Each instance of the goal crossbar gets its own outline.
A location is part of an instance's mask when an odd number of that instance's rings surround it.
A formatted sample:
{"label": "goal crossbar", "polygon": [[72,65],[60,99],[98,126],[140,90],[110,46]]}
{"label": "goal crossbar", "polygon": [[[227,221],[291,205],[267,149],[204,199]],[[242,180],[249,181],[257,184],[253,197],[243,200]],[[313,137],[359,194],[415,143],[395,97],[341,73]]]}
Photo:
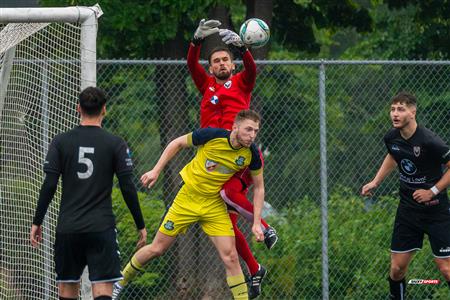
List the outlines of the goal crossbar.
{"label": "goal crossbar", "polygon": [[99,5],[97,4],[90,7],[73,7],[51,8],[0,8],[0,23],[48,23],[55,22],[80,23],[82,27],[81,36],[81,55],[82,59],[81,72],[81,89],[96,85],[96,46],[97,20],[103,13]]}
{"label": "goal crossbar", "polygon": [[102,11],[99,5],[95,5],[90,7],[73,7],[51,8],[0,8],[0,23],[32,23],[55,22],[82,23],[92,18],[98,18],[102,15]]}

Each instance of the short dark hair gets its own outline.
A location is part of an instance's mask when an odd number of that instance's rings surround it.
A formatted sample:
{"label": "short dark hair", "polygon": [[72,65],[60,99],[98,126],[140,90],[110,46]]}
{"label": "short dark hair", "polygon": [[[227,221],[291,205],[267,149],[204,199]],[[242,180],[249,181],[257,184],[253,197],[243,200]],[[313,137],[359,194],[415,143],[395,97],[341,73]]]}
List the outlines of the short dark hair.
{"label": "short dark hair", "polygon": [[238,123],[244,120],[251,120],[255,122],[260,124],[261,122],[261,116],[256,111],[252,110],[241,110],[236,116],[234,122],[237,123]]}
{"label": "short dark hair", "polygon": [[208,56],[208,61],[211,66],[211,58],[213,54],[220,51],[224,51],[228,53],[232,61],[234,60],[234,56],[233,54],[228,47],[220,46],[219,46],[212,49]]}
{"label": "short dark hair", "polygon": [[79,103],[82,111],[88,115],[92,116],[96,116],[100,115],[102,109],[106,102],[106,96],[105,92],[101,89],[96,87],[88,87],[80,93],[79,99]]}
{"label": "short dark hair", "polygon": [[401,103],[399,104],[404,104],[407,106],[415,106],[417,105],[417,101],[416,97],[412,94],[408,92],[403,91],[401,92],[400,92],[392,98],[392,100],[391,104],[396,104]]}

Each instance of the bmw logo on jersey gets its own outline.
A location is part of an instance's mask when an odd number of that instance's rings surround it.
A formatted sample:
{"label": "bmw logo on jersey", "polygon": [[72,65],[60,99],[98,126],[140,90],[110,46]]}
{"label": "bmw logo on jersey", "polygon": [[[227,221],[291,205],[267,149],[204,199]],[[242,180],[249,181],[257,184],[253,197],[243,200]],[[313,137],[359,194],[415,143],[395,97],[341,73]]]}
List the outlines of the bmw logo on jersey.
{"label": "bmw logo on jersey", "polygon": [[211,97],[210,102],[215,105],[218,104],[219,100],[218,96],[215,95]]}
{"label": "bmw logo on jersey", "polygon": [[411,160],[407,159],[402,159],[401,162],[401,168],[406,174],[411,175],[415,174],[417,170],[417,168],[413,162]]}

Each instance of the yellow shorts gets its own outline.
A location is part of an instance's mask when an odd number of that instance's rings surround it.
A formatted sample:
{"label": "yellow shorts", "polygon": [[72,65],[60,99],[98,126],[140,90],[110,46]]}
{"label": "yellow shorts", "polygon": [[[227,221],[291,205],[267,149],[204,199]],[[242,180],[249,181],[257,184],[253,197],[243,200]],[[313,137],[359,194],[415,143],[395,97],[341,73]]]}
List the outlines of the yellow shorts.
{"label": "yellow shorts", "polygon": [[232,224],[227,211],[226,205],[218,193],[216,196],[210,196],[206,197],[195,192],[190,189],[184,184],[179,191],[172,204],[163,219],[159,231],[170,236],[175,236],[181,233],[185,233],[191,224],[198,222],[206,234],[210,236],[234,236],[234,232]]}

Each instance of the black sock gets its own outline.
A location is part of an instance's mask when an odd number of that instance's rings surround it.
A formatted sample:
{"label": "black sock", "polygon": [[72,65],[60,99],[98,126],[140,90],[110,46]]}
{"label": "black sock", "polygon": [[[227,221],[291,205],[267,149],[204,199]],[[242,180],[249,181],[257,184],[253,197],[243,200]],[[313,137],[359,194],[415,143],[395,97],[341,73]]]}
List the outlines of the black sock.
{"label": "black sock", "polygon": [[67,298],[59,296],[59,300],[77,300],[77,298]]}
{"label": "black sock", "polygon": [[101,295],[103,296],[99,296],[95,298],[93,299],[95,300],[110,300],[113,298],[110,296]]}
{"label": "black sock", "polygon": [[406,289],[406,285],[405,278],[399,281],[396,281],[392,280],[389,276],[388,281],[389,279],[390,293],[390,299],[397,300],[403,300],[405,296]]}

